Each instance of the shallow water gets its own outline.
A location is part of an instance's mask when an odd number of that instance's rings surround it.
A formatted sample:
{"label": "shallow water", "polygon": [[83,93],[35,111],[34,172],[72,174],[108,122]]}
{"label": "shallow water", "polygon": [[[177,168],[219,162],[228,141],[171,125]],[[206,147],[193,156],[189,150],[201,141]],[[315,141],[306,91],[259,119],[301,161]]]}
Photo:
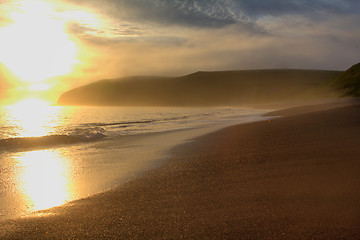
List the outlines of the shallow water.
{"label": "shallow water", "polygon": [[260,110],[237,108],[170,108],[134,107],[59,107],[55,106],[36,109],[1,108],[0,116],[0,219],[21,216],[31,212],[57,206],[76,199],[81,198],[110,189],[137,176],[143,172],[160,165],[166,157],[167,150],[177,144],[217,129],[234,124],[255,121],[265,119],[261,115],[266,111]]}

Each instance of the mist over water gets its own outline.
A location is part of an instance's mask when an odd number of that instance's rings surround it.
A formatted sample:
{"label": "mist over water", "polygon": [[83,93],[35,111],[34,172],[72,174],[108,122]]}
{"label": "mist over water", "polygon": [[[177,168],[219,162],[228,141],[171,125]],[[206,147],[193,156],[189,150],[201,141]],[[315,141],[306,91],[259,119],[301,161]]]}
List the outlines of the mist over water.
{"label": "mist over water", "polygon": [[190,128],[196,127],[208,124],[212,124],[228,120],[239,115],[248,114],[256,114],[262,111],[239,108],[181,108],[159,107],[70,107],[48,106],[36,109],[36,113],[31,112],[34,109],[2,108],[0,114],[0,151],[10,151],[24,150],[20,148],[45,147],[60,144],[72,144],[82,142],[96,141],[105,138],[115,138],[121,136],[135,135],[147,133],[151,133]]}
{"label": "mist over water", "polygon": [[180,108],[158,107],[64,107],[52,106],[37,109],[37,114],[33,114],[30,109],[2,108],[0,114],[0,219],[19,216],[35,211],[57,206],[73,200],[86,197],[112,188],[137,176],[145,171],[160,165],[165,160],[168,149],[175,145],[198,136],[225,126],[265,119],[261,115],[266,111],[253,109],[237,108]]}

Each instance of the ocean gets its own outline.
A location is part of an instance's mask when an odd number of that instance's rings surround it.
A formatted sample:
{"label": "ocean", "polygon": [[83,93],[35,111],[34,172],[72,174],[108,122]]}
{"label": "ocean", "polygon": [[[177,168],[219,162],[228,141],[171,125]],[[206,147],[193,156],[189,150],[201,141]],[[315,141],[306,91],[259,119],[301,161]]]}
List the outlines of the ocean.
{"label": "ocean", "polygon": [[190,140],[196,137],[227,126],[249,122],[263,120],[266,110],[245,108],[184,108],[154,107],[63,107],[59,106],[23,107],[0,107],[0,219],[24,216],[28,213],[61,205],[70,201],[86,197],[115,187],[138,176],[142,173],[160,165],[168,158],[169,149],[177,144]]}

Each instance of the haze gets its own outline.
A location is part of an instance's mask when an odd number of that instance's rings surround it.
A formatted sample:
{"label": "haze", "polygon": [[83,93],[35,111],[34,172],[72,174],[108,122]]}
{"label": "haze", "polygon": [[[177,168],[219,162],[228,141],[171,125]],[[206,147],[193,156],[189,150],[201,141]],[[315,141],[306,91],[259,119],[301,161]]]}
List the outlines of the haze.
{"label": "haze", "polygon": [[344,70],[360,59],[360,30],[358,26],[360,19],[360,2],[353,0],[279,1],[214,0],[210,1],[198,0],[175,1],[156,0],[152,1],[134,0],[66,0],[62,1],[50,0],[30,0],[24,1],[6,0],[0,2],[0,84],[3,104],[9,104],[23,98],[38,98],[55,103],[62,92],[99,79],[136,75],[179,76],[200,70],[205,71],[240,69],[265,69],[278,68]]}

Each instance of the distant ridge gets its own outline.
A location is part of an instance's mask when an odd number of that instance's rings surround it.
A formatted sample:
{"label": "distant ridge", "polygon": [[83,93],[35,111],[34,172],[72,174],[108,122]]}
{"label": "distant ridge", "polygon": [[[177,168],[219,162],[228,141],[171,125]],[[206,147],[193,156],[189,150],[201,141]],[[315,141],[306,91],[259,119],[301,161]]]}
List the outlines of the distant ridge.
{"label": "distant ridge", "polygon": [[360,97],[360,63],[359,63],[352,66],[351,67],[336,78],[335,83],[336,86],[339,91],[343,91],[343,95],[348,96]]}
{"label": "distant ridge", "polygon": [[156,77],[146,76],[128,77],[116,79],[102,80],[80,87],[73,89],[62,94],[58,101],[58,105],[106,105],[111,106],[115,105],[126,106],[226,106],[268,102],[315,98],[324,97],[330,97],[336,95],[335,94],[330,84],[343,72],[339,71],[283,69],[269,69],[267,70],[248,70],[226,71],[202,72],[202,71],[179,77]]}

